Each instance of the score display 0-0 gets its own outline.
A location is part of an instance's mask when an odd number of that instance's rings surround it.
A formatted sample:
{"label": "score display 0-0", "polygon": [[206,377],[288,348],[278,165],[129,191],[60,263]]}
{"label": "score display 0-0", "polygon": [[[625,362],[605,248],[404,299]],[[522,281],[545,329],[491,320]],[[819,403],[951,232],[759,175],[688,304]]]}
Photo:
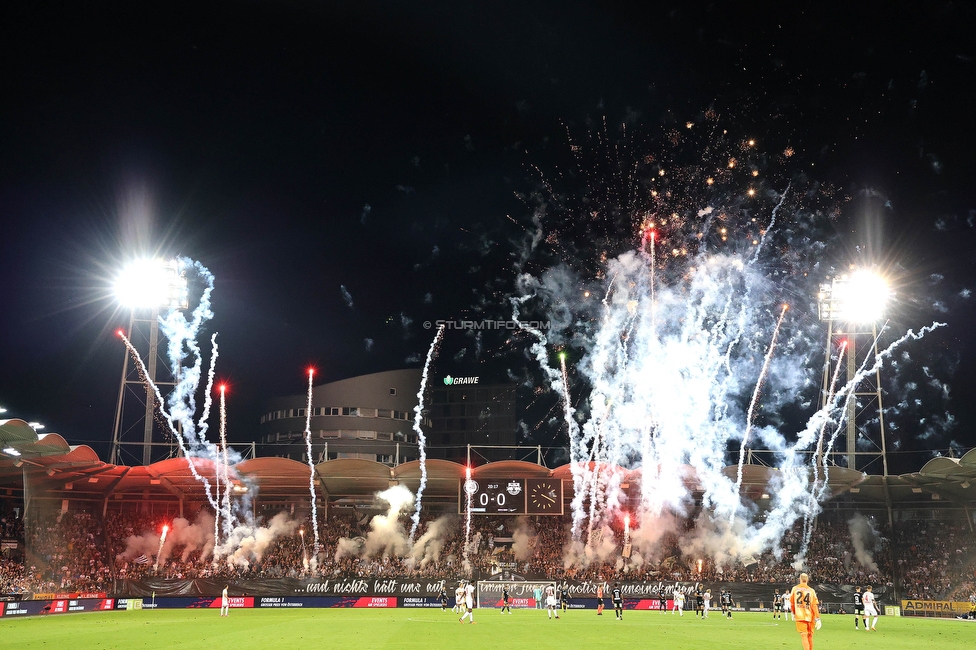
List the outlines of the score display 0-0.
{"label": "score display 0-0", "polygon": [[474,478],[459,483],[459,514],[465,514],[470,495],[470,514],[499,515],[538,514],[563,515],[563,488],[561,479],[541,478]]}

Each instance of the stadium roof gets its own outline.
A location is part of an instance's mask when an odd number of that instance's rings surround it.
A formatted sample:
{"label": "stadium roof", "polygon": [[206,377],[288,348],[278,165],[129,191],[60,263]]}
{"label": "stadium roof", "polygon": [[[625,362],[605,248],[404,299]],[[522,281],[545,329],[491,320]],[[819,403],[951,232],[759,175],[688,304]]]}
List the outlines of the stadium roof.
{"label": "stadium roof", "polygon": [[[210,460],[193,459],[193,471],[185,458],[168,459],[148,466],[117,466],[100,461],[92,449],[86,446],[71,447],[59,434],[39,435],[23,421],[11,420],[0,425],[0,443],[19,452],[20,456],[0,452],[0,489],[6,488],[8,494],[19,493],[26,483],[32,495],[79,499],[204,500],[203,488],[193,472],[213,483],[215,467]],[[934,500],[949,503],[971,503],[976,501],[976,449],[959,458],[933,458],[917,472],[895,476],[870,476],[840,467],[829,467],[828,481],[832,496],[866,503],[932,506]],[[370,502],[376,493],[400,483],[416,493],[421,481],[420,462],[413,461],[394,467],[363,459],[335,459],[315,465],[316,489],[320,495],[356,503]],[[284,458],[265,457],[243,461],[234,468],[256,485],[261,501],[303,498],[308,494],[309,465]],[[472,469],[473,478],[558,478],[566,481],[566,497],[573,497],[571,465],[551,469],[531,462],[509,460],[484,464]],[[466,469],[463,464],[430,458],[426,463],[426,497],[435,502],[456,501]],[[743,494],[759,503],[782,476],[778,469],[750,463],[743,466]],[[640,489],[642,470],[590,463],[589,469],[619,475],[622,487],[633,494]],[[680,472],[691,491],[701,491],[701,479],[691,466],[682,466]],[[722,471],[730,478],[737,478],[737,466],[728,466]]]}

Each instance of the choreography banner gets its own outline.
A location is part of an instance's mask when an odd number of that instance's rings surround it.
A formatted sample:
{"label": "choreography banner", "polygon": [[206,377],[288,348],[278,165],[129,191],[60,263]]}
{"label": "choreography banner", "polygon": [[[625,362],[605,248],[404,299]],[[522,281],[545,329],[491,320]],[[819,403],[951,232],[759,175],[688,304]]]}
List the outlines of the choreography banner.
{"label": "choreography banner", "polygon": [[[457,581],[437,580],[420,580],[409,577],[374,579],[347,577],[306,580],[279,578],[220,581],[211,579],[119,581],[115,595],[122,597],[151,598],[154,594],[158,597],[188,597],[219,596],[226,584],[230,595],[240,597],[316,596],[354,598],[363,597],[436,598],[443,587],[452,599]],[[771,603],[774,591],[787,592],[794,585],[787,583],[736,583],[708,582],[703,585],[712,591],[714,604],[721,589],[731,590],[735,604],[748,603],[747,607],[766,607]],[[696,582],[629,581],[620,583],[624,597],[630,600],[653,600],[663,593],[669,601],[676,590],[689,595],[694,594]],[[525,601],[536,598],[536,588],[542,589],[552,582],[534,581],[483,581],[477,582],[480,601],[486,603],[499,599],[504,585],[508,584],[513,598]],[[814,584],[822,602],[852,603],[853,587],[827,584]],[[558,581],[567,583],[570,599],[596,599],[597,581]],[[884,586],[876,586],[874,592],[883,601],[887,591]],[[604,596],[609,598],[609,589]]]}
{"label": "choreography banner", "polygon": [[[500,597],[503,587],[508,584],[512,598],[533,598],[537,596],[536,590],[543,591],[546,585],[555,583],[567,585],[570,599],[587,598],[596,598],[599,583],[595,581],[534,581],[528,582],[480,581],[477,586],[482,602],[493,602],[493,598]],[[759,603],[770,604],[775,590],[788,593],[794,585],[789,583],[746,583],[706,582],[702,586],[712,591],[713,605],[717,606],[719,593],[724,589],[731,591],[734,603],[747,602],[749,607],[757,607]],[[680,592],[688,596],[693,596],[697,582],[688,582],[641,581],[620,583],[624,599],[648,600],[655,599],[663,592],[667,600],[671,600],[674,593]],[[841,603],[852,602],[853,587],[827,584],[814,584],[821,601]],[[882,585],[873,589],[879,598],[887,591]],[[609,589],[605,589],[605,598],[609,599]],[[692,606],[691,600],[687,600],[688,605]]]}
{"label": "choreography banner", "polygon": [[419,580],[412,578],[397,578],[369,579],[352,577],[331,579],[303,580],[291,578],[278,578],[218,581],[210,579],[178,580],[165,579],[136,581],[127,580],[118,582],[117,594],[134,597],[151,597],[154,593],[161,597],[186,596],[218,596],[226,585],[231,596],[277,596],[296,595],[353,597],[362,596],[406,597],[437,597],[442,588],[453,594],[455,583],[442,580]]}

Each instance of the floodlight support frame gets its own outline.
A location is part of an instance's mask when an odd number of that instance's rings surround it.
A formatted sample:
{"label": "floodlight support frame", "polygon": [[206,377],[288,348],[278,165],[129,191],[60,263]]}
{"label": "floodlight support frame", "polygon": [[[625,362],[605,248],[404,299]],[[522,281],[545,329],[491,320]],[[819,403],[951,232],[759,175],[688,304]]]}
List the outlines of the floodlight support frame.
{"label": "floodlight support frame", "polygon": [[[126,465],[130,464],[125,452],[133,458],[141,457],[142,465],[147,466],[156,460],[175,457],[179,451],[175,440],[157,440],[155,421],[158,404],[155,392],[148,383],[138,376],[133,377],[134,366],[131,361],[130,355],[126,352],[120,381],[110,454],[110,462],[117,465]],[[158,380],[159,344],[159,307],[148,309],[131,309],[128,335],[134,347],[140,339],[135,332],[148,328],[148,348],[145,355],[146,378],[161,389],[174,387],[179,368],[171,369],[174,381]],[[143,398],[144,394],[144,413],[134,421],[126,422],[126,398]],[[131,435],[141,422],[142,426],[141,440]],[[153,450],[164,450],[156,459]]]}

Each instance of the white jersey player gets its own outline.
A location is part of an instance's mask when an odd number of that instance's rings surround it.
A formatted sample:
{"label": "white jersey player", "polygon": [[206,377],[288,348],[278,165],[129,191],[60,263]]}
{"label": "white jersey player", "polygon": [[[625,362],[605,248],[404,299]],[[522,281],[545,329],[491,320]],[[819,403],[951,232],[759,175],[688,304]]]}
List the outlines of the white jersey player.
{"label": "white jersey player", "polygon": [[683,616],[683,612],[685,597],[684,593],[675,588],[673,596],[673,602],[672,615],[676,610],[679,614],[679,616]]}
{"label": "white jersey player", "polygon": [[706,590],[703,597],[703,611],[702,618],[707,618],[711,603],[712,596],[710,590]]}
{"label": "white jersey player", "polygon": [[473,614],[474,602],[474,587],[472,583],[468,582],[464,587],[464,602],[465,612],[458,621],[462,623],[465,618],[469,618],[470,623],[474,624]]}
{"label": "white jersey player", "polygon": [[556,588],[554,584],[546,585],[544,592],[547,612],[549,620],[552,620],[554,613],[556,619],[559,619],[559,613],[557,607],[558,603],[557,601]]}
{"label": "white jersey player", "polygon": [[864,615],[864,630],[868,631],[868,619],[873,617],[870,627],[870,631],[876,631],[876,626],[879,616],[878,605],[871,586],[867,586],[863,595]]}
{"label": "white jersey player", "polygon": [[222,591],[221,598],[220,617],[229,616],[229,604],[228,587],[226,584]]}
{"label": "white jersey player", "polygon": [[464,602],[465,594],[464,583],[461,581],[455,591],[455,605],[452,610],[455,613],[461,614],[464,610]]}

